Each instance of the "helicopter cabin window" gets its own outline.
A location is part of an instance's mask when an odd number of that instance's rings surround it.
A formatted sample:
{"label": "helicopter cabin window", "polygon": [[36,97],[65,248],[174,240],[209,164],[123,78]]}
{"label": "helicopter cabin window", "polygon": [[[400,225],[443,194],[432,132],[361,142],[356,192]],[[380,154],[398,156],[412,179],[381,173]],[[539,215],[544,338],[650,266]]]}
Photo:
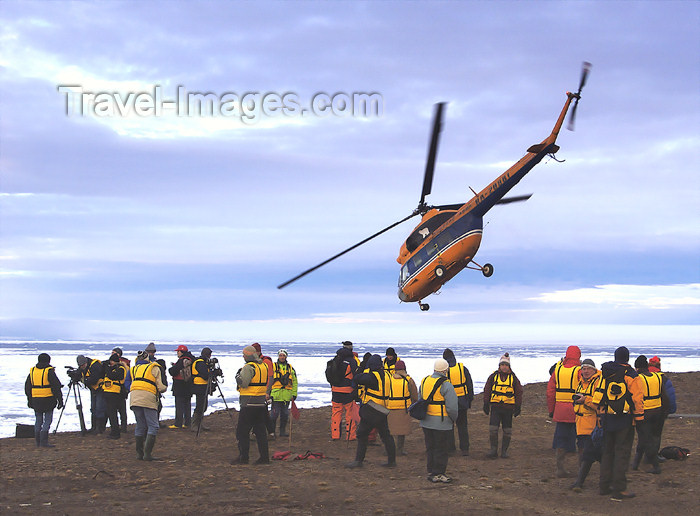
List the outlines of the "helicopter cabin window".
{"label": "helicopter cabin window", "polygon": [[448,228],[439,235],[436,240],[437,241],[437,245],[440,250],[443,250],[451,244],[454,239],[454,237],[451,232]]}

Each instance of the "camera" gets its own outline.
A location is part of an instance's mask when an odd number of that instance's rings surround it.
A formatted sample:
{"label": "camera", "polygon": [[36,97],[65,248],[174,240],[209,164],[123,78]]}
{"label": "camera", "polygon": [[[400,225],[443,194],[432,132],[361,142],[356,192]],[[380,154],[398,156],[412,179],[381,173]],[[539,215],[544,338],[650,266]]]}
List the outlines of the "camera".
{"label": "camera", "polygon": [[578,393],[574,393],[572,397],[573,401],[576,402],[580,401],[583,397],[584,396]]}
{"label": "camera", "polygon": [[82,372],[79,368],[75,368],[71,366],[65,366],[67,374],[69,377],[72,383],[77,383],[81,381],[83,376]]}

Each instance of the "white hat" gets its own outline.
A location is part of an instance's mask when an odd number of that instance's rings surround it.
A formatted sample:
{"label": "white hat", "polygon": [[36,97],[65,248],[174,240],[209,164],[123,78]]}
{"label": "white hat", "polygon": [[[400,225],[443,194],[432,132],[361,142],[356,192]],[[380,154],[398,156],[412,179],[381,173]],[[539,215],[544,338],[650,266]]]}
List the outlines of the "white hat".
{"label": "white hat", "polygon": [[449,365],[447,361],[443,358],[439,358],[435,360],[434,365],[434,371],[439,372],[443,372],[448,370],[449,369]]}

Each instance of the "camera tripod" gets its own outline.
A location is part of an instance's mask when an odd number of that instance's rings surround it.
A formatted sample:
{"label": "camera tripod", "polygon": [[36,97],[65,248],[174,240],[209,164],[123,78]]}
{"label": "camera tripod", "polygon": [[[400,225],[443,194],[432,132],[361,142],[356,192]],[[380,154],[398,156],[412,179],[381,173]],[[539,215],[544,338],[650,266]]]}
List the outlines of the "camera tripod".
{"label": "camera tripod", "polygon": [[[204,406],[208,406],[208,400],[209,396],[213,394],[216,388],[218,390],[219,394],[223,401],[227,411],[233,422],[233,416],[227,403],[219,384],[219,382],[215,377],[213,378],[211,372],[207,382],[206,399]],[[197,430],[195,437],[196,438],[199,436],[202,424],[203,416],[203,412],[199,420]],[[223,378],[223,374],[219,375]]]}
{"label": "camera tripod", "polygon": [[71,391],[73,391],[74,399],[78,413],[81,431],[81,436],[85,436],[87,432],[83,412],[82,402],[79,387],[79,382],[71,380],[69,384],[69,389],[66,397],[66,401],[60,413],[59,418],[53,433],[56,434],[64,411],[69,402]]}

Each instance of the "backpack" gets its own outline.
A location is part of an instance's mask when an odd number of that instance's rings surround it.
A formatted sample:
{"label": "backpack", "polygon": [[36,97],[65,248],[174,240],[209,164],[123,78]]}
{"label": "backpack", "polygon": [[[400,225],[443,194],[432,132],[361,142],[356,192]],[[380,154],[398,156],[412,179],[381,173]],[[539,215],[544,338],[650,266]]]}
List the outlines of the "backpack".
{"label": "backpack", "polygon": [[414,418],[419,420],[423,420],[427,415],[428,407],[433,398],[435,393],[440,387],[447,379],[446,377],[440,377],[436,382],[427,398],[422,398],[418,400],[409,406],[408,411],[409,415]]}
{"label": "backpack", "polygon": [[192,360],[188,358],[183,358],[182,362],[183,366],[181,373],[183,380],[188,383],[192,381]]}
{"label": "backpack", "polygon": [[628,413],[634,411],[634,404],[632,399],[632,395],[625,381],[626,369],[618,369],[615,373],[605,377],[602,386],[604,389],[603,399],[606,406],[616,414],[620,415],[625,413],[625,407]]}
{"label": "backpack", "polygon": [[337,356],[327,362],[325,373],[327,381],[333,386],[341,386],[344,381],[347,368],[347,364],[338,356]]}
{"label": "backpack", "polygon": [[685,460],[690,454],[690,450],[676,446],[667,446],[659,451],[659,455],[667,459],[680,460]]}

